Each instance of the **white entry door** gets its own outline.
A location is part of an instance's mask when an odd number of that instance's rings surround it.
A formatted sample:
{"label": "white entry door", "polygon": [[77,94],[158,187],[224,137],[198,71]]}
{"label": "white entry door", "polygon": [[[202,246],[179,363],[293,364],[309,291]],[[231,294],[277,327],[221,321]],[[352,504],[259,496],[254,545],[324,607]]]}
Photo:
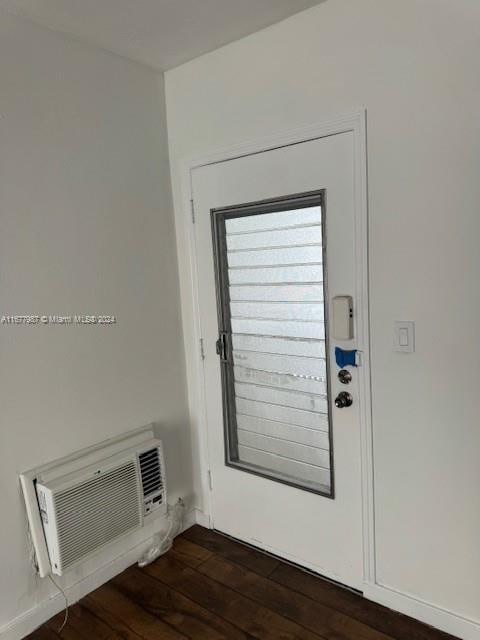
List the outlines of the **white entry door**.
{"label": "white entry door", "polygon": [[192,176],[201,327],[203,342],[212,514],[214,528],[356,588],[362,587],[363,574],[360,413],[362,401],[356,366],[338,367],[334,349],[341,348],[341,357],[352,358],[347,352],[357,349],[357,309],[363,304],[357,288],[354,193],[354,135],[350,131],[193,169]]}

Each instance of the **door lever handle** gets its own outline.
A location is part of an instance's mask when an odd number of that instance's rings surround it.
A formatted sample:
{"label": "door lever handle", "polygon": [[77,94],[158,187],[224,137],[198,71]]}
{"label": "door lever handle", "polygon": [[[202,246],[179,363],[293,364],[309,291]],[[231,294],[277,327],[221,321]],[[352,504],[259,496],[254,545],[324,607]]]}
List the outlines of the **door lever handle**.
{"label": "door lever handle", "polygon": [[227,340],[228,332],[220,332],[219,337],[216,342],[216,352],[220,357],[220,362],[228,362],[227,352],[228,354],[227,345]]}

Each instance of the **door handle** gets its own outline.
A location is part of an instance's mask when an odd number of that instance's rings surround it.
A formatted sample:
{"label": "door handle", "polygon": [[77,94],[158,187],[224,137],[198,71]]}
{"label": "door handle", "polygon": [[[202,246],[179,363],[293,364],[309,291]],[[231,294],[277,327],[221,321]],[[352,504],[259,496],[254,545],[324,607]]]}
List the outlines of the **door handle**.
{"label": "door handle", "polygon": [[216,352],[220,357],[220,362],[228,362],[228,353],[227,340],[228,332],[220,332],[219,337],[216,342]]}
{"label": "door handle", "polygon": [[336,398],[335,399],[335,406],[338,408],[343,408],[350,407],[353,403],[353,398],[351,394],[347,392],[340,392]]}

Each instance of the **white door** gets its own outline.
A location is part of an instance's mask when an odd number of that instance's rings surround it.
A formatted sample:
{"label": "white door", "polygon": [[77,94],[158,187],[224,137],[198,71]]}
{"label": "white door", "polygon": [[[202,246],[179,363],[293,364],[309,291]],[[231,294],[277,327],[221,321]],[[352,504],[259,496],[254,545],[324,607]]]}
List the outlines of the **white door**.
{"label": "white door", "polygon": [[[360,426],[359,413],[361,406],[357,368],[347,365],[347,385],[339,380],[334,348],[350,351],[356,349],[356,310],[361,303],[356,290],[356,266],[354,200],[354,133],[347,132],[197,168],[192,173],[201,329],[205,356],[204,365],[213,528],[360,589],[363,580]],[[335,399],[343,392],[338,402],[352,405],[336,408]]]}

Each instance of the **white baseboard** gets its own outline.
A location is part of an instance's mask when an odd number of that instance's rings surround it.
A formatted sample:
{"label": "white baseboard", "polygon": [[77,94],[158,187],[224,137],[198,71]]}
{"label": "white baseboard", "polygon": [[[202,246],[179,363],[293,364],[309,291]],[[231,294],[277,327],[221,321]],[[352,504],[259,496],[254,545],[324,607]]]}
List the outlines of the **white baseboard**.
{"label": "white baseboard", "polygon": [[365,584],[363,589],[364,597],[399,612],[421,621],[431,626],[464,640],[480,640],[480,623],[460,616],[450,611],[381,585]]}
{"label": "white baseboard", "polygon": [[192,514],[194,511],[195,521],[194,523],[206,528],[211,528],[210,519],[209,515],[199,509],[192,509]]}
{"label": "white baseboard", "polygon": [[[73,604],[132,565],[136,563],[148,545],[148,539],[131,548],[125,553],[69,587],[65,589],[69,604]],[[0,628],[0,640],[20,640],[26,636],[65,608],[63,595],[58,593],[43,601]],[[184,515],[183,531],[197,523],[208,528],[209,517],[198,509],[192,509]]]}

